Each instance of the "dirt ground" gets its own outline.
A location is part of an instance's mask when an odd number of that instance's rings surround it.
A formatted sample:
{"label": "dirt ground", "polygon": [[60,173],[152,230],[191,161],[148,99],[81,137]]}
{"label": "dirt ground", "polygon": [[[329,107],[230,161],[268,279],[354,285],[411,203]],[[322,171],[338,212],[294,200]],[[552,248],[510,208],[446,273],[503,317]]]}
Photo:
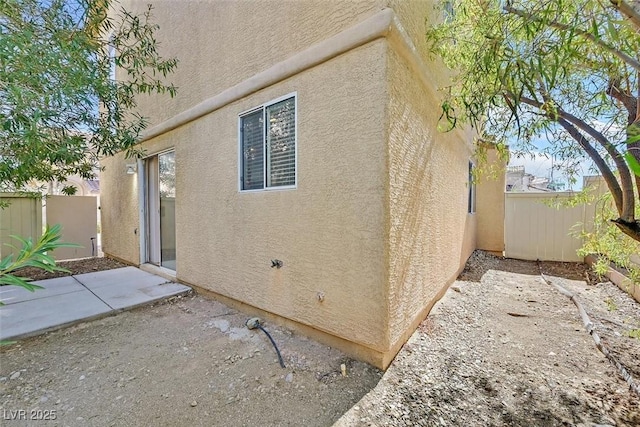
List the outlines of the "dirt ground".
{"label": "dirt ground", "polygon": [[[366,364],[352,360],[340,352],[268,324],[264,326],[278,344],[287,369],[280,368],[273,346],[261,330],[250,331],[243,325],[248,317],[217,302],[198,296],[189,296],[154,306],[144,307],[23,341],[16,345],[0,349],[0,400],[2,425],[129,426],[246,426],[286,425],[295,426],[328,426],[336,420],[378,382],[382,373]],[[35,418],[53,414],[56,421],[40,421]],[[346,364],[347,377],[341,375],[341,364]],[[11,420],[20,417],[23,413],[26,420]]]}
{"label": "dirt ground", "polygon": [[88,273],[125,267],[129,266],[128,265],[106,257],[96,257],[92,258],[86,258],[77,260],[56,262],[58,266],[66,269],[69,272],[60,272],[50,273],[43,270],[31,267],[25,267],[15,272],[17,276],[27,277],[33,280],[41,280],[72,275]]}
{"label": "dirt ground", "polygon": [[[133,426],[272,426],[330,426],[338,419],[336,426],[594,426],[599,425],[640,426],[640,398],[631,393],[610,362],[599,352],[582,324],[575,305],[540,278],[537,263],[502,259],[476,251],[464,271],[405,346],[384,376],[376,369],[283,328],[266,325],[281,350],[287,369],[280,368],[272,345],[261,331],[250,331],[243,326],[248,316],[200,296],[178,298],[33,338],[0,349],[0,425]],[[640,376],[640,339],[628,336],[640,327],[640,305],[610,283],[586,284],[587,268],[581,264],[541,263],[550,279],[577,293],[601,337],[637,380]],[[57,420],[48,422],[36,420],[52,414]],[[346,364],[347,377],[341,376],[340,364]]]}
{"label": "dirt ground", "polygon": [[[536,263],[502,259],[477,251],[461,275],[408,342],[378,385],[335,425],[416,426],[640,426],[640,398],[631,392],[614,367],[597,349],[592,338],[585,330],[575,305],[542,280]],[[587,267],[579,264],[542,263],[543,272],[553,281],[578,294],[599,335],[615,355],[632,373],[636,380],[640,378],[640,339],[628,335],[640,327],[640,305],[611,283],[586,284]]]}

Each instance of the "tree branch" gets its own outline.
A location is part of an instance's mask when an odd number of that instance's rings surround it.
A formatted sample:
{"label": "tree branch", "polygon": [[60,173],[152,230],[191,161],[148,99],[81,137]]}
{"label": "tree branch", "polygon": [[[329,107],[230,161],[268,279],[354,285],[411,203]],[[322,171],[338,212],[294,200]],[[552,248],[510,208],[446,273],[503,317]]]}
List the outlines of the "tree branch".
{"label": "tree branch", "polygon": [[[640,72],[640,61],[631,57],[623,52],[609,45],[589,32],[568,26],[568,25],[560,23],[556,21],[549,21],[548,23],[550,26],[563,31],[572,31],[576,34],[583,37],[588,40],[614,55],[627,64]],[[526,19],[541,22],[542,20],[534,15],[526,12],[522,10],[516,9],[508,4],[503,8],[506,12],[511,13]]]}
{"label": "tree branch", "polygon": [[622,190],[614,174],[609,166],[597,151],[579,131],[576,127],[572,125],[567,121],[560,118],[557,121],[578,143],[582,148],[590,157],[602,174],[608,187],[610,190],[618,211],[619,213],[623,211],[623,195]]}
{"label": "tree branch", "polygon": [[607,152],[614,162],[620,176],[620,185],[622,189],[622,210],[618,211],[622,220],[629,222],[635,222],[635,199],[634,184],[627,163],[622,155],[614,145],[602,134],[575,116],[566,112],[558,108],[558,115],[586,133],[598,142]]}
{"label": "tree branch", "polygon": [[595,139],[607,152],[613,160],[620,176],[620,183],[622,190],[623,210],[619,212],[622,219],[628,222],[635,222],[635,199],[634,186],[630,170],[623,156],[614,145],[610,143],[606,137],[587,124],[582,120],[558,108],[559,116],[571,123]]}
{"label": "tree branch", "polygon": [[638,113],[637,108],[637,104],[638,100],[636,97],[622,91],[619,87],[620,83],[620,79],[612,79],[609,83],[606,92],[608,95],[617,100],[624,105],[628,112],[628,125],[632,124],[636,119]]}
{"label": "tree branch", "polygon": [[[593,159],[593,152],[597,153],[600,158],[601,162],[598,167],[602,172],[604,177],[605,173],[601,167],[606,167],[608,174],[610,174],[609,178],[604,178],[608,185],[613,184],[619,189],[618,181],[615,178],[608,165],[600,156],[594,148],[589,144],[589,148],[593,150],[590,154],[584,143],[584,136],[572,125],[564,118],[559,118],[553,116],[559,112],[545,109],[541,104],[541,110],[551,118],[556,120],[582,147]],[[624,202],[629,199],[630,196],[635,203],[635,197],[632,190],[629,195],[627,192],[628,187],[633,185],[631,179],[631,174],[629,174],[630,185],[626,187],[626,182],[623,176],[621,178],[624,190],[620,189],[620,198],[615,200],[619,214],[623,216],[627,213],[627,209],[628,203]],[[557,107],[557,103],[550,96],[542,79],[538,77],[538,83],[542,97],[545,103]],[[611,81],[608,90],[614,90],[620,95],[626,95],[617,88],[620,82]],[[611,145],[607,139],[599,133],[593,136],[603,145],[607,146]],[[587,126],[585,122],[571,115],[573,123],[580,121],[579,125]],[[617,152],[617,150],[607,150],[612,157],[616,154],[613,151]],[[616,162],[617,166],[625,160],[620,158],[620,162]],[[631,104],[635,106],[635,98]],[[565,113],[560,108],[560,114]],[[636,178],[636,187],[638,186],[638,182]],[[594,129],[590,126],[588,126],[590,130]]]}
{"label": "tree branch", "polygon": [[[620,184],[613,178],[616,183],[613,187],[609,187],[613,194],[617,187],[621,192],[620,196],[621,198],[620,203],[616,203],[621,219],[627,222],[634,222],[634,216],[635,200],[634,187],[630,172],[626,163],[623,157],[613,144],[608,141],[606,137],[577,117],[558,108],[557,110],[548,112],[546,116],[562,125],[576,141],[580,144],[583,137],[580,133],[576,134],[569,130],[561,123],[562,119],[576,128],[581,130],[596,140],[607,152],[612,158],[620,175]],[[545,111],[544,104],[528,97],[520,97],[519,100],[540,110]],[[605,171],[596,163],[603,174],[605,176]],[[605,177],[608,186],[610,181]]]}
{"label": "tree branch", "polygon": [[[637,121],[640,122],[640,84],[638,87],[638,95],[634,96],[626,92],[622,91],[619,87],[621,82],[619,78],[610,80],[606,93],[613,98],[617,100],[624,105],[628,112],[628,117],[627,124],[630,126]],[[640,141],[630,142],[628,139],[627,144],[627,151],[640,163]],[[636,175],[635,178],[636,190],[640,199],[640,176]],[[640,77],[640,72],[638,72],[638,77]]]}
{"label": "tree branch", "polygon": [[621,0],[610,0],[611,5],[615,8],[622,14],[626,16],[636,27],[640,28],[640,12],[638,11],[631,5],[625,1]]}

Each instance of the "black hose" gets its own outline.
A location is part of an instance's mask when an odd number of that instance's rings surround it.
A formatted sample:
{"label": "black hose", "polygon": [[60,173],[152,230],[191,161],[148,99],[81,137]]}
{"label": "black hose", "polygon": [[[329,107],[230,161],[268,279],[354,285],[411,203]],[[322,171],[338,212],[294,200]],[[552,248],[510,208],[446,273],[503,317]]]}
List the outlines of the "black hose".
{"label": "black hose", "polygon": [[286,368],[279,350],[275,342],[269,333],[259,324],[257,324],[257,327],[265,333],[270,340],[274,347],[276,351],[279,361],[280,366],[284,369],[285,368]]}

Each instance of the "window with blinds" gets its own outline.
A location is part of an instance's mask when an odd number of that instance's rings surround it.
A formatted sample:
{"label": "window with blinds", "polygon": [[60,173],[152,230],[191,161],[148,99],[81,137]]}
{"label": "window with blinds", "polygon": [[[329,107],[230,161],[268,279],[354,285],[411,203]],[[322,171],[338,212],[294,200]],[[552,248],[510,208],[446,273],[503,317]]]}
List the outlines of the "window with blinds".
{"label": "window with blinds", "polygon": [[256,190],[281,187],[291,187],[296,185],[296,125],[295,96],[276,101],[257,108],[246,114],[240,116],[241,173],[240,180],[241,190]]}
{"label": "window with blinds", "polygon": [[260,189],[264,188],[264,138],[263,111],[261,110],[245,116],[241,118],[242,147],[243,159],[242,172],[243,180],[242,190]]}

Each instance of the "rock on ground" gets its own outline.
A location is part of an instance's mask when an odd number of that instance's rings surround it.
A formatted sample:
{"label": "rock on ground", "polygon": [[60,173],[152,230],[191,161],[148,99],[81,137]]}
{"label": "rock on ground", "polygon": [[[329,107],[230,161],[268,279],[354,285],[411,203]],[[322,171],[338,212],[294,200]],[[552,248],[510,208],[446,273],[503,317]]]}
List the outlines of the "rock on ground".
{"label": "rock on ground", "polygon": [[[22,341],[15,345],[0,347],[0,422],[4,426],[22,425],[113,426],[327,426],[332,424],[379,381],[382,373],[369,365],[350,359],[342,353],[267,322],[265,326],[279,346],[287,369],[280,368],[273,346],[260,330],[249,331],[244,324],[248,317],[217,302],[198,296],[173,299],[167,303],[145,307]],[[349,377],[341,376],[341,364],[347,364]],[[49,421],[30,417],[43,417],[48,414]]]}
{"label": "rock on ground", "polygon": [[[2,425],[135,426],[330,426],[337,420],[336,426],[640,426],[640,399],[631,393],[609,361],[597,350],[591,337],[586,333],[575,306],[540,278],[537,263],[503,259],[476,251],[459,278],[410,339],[380,381],[382,373],[339,352],[273,325],[265,325],[280,347],[287,369],[280,369],[273,347],[260,330],[250,331],[243,326],[247,316],[202,297],[175,298],[166,303],[149,306],[22,341],[16,345],[0,347],[0,406]],[[640,379],[640,339],[629,336],[640,329],[640,305],[611,283],[588,284],[587,266],[570,263],[541,263],[542,270],[553,280],[579,296],[604,343],[635,377]],[[97,265],[85,260],[73,267],[78,273],[121,266],[100,258]],[[24,410],[25,420],[7,419]],[[46,415],[55,414],[55,420],[32,419]]]}
{"label": "rock on ground", "polygon": [[[482,252],[475,252],[463,273],[416,331],[376,387],[337,422],[336,426],[589,426],[599,425],[640,426],[640,398],[631,392],[614,367],[597,349],[591,336],[586,332],[575,306],[571,301],[541,279],[537,263],[498,258]],[[640,328],[640,306],[625,293],[610,283],[588,285],[585,281],[587,270],[583,264],[542,263],[541,267],[549,279],[577,294],[602,338],[636,378],[640,380],[640,339],[630,337],[629,332]]]}

